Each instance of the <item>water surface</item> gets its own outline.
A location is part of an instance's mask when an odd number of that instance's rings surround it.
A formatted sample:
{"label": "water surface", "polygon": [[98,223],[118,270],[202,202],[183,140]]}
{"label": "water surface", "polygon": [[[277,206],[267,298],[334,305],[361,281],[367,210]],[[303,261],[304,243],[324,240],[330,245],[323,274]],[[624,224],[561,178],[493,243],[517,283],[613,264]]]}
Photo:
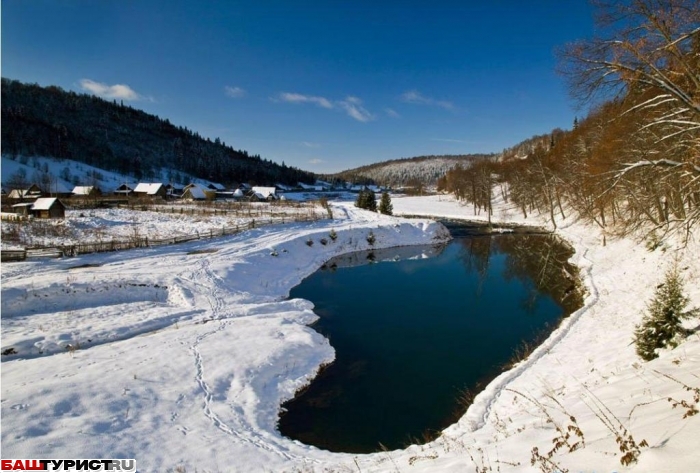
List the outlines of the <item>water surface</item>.
{"label": "water surface", "polygon": [[370,452],[383,448],[394,449],[433,437],[463,414],[466,406],[460,399],[466,391],[475,393],[504,369],[522,345],[539,343],[569,313],[581,304],[573,283],[574,269],[564,263],[571,253],[549,236],[504,235],[458,238],[442,247],[410,247],[349,254],[333,259],[291,291],[290,297],[312,300],[320,320],[312,327],[329,338],[336,352],[336,360],[293,400],[285,404],[279,426],[282,434],[323,449],[355,453]]}

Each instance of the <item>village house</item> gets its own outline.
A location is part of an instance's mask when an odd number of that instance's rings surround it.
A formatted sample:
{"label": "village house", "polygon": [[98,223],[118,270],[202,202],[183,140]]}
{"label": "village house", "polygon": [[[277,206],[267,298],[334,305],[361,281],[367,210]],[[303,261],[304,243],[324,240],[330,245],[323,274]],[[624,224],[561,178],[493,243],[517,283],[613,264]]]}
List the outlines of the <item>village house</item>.
{"label": "village house", "polygon": [[23,189],[12,189],[8,195],[8,199],[35,199],[43,196],[44,194],[42,190],[36,184],[32,184],[29,188]]}
{"label": "village house", "polygon": [[165,186],[166,192],[166,197],[169,198],[180,198],[184,191],[184,188],[175,184],[171,183],[170,183]]}
{"label": "village house", "polygon": [[213,183],[209,183],[206,187],[211,190],[213,190],[217,192],[221,192],[226,190],[225,186],[221,185],[223,184]]}
{"label": "village house", "polygon": [[[253,186],[249,194],[249,198],[253,201],[268,201],[277,200],[276,189],[275,187],[271,187]],[[255,199],[252,198],[255,197]]]}
{"label": "village house", "polygon": [[20,217],[29,217],[31,214],[31,207],[33,206],[33,202],[28,203],[21,203],[12,205],[12,209],[15,214]]}
{"label": "village house", "polygon": [[13,205],[16,214],[24,216],[33,216],[36,218],[65,218],[65,205],[57,198],[54,197],[50,198],[38,198],[34,203],[24,203]]}
{"label": "village house", "polygon": [[182,196],[182,200],[194,200],[198,201],[209,200],[214,200],[216,197],[216,191],[205,187],[199,184],[193,184],[195,183],[185,186]]}
{"label": "village house", "polygon": [[129,196],[134,190],[131,186],[125,183],[123,183],[113,191],[114,194],[117,195]]}
{"label": "village house", "polygon": [[71,194],[76,197],[99,197],[102,193],[99,187],[95,186],[75,186]]}

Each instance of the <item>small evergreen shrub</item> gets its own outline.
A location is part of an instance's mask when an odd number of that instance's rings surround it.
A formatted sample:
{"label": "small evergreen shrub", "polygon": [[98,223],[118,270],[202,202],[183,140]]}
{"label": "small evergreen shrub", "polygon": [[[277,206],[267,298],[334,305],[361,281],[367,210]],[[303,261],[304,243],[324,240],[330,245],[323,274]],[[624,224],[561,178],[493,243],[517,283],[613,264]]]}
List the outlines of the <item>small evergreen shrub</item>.
{"label": "small evergreen shrub", "polygon": [[644,317],[641,324],[635,328],[635,342],[637,354],[645,361],[649,361],[658,357],[657,349],[677,346],[679,337],[687,335],[681,324],[682,320],[689,317],[693,312],[684,312],[689,300],[684,293],[683,282],[676,265],[670,270],[666,272],[664,282],[657,287],[653,298],[647,307],[647,312]]}
{"label": "small evergreen shrub", "polygon": [[367,235],[366,240],[367,241],[369,245],[374,245],[376,238],[372,231],[369,231],[371,232]]}
{"label": "small evergreen shrub", "polygon": [[306,243],[306,245],[310,247],[314,245],[312,244],[314,243],[312,239],[308,239],[305,243]]}
{"label": "small evergreen shrub", "polygon": [[335,240],[339,237],[338,236],[334,229],[331,229],[329,234],[329,238],[333,241],[337,241]]}
{"label": "small evergreen shrub", "polygon": [[327,245],[328,241],[326,238],[322,238],[318,241],[323,245]]}

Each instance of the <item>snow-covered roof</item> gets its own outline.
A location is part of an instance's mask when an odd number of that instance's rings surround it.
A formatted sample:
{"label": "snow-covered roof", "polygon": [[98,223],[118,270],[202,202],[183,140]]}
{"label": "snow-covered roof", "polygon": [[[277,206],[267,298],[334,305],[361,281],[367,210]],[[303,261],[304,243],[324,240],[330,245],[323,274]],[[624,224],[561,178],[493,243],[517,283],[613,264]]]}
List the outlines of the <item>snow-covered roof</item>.
{"label": "snow-covered roof", "polygon": [[185,193],[189,193],[189,196],[194,199],[206,199],[206,194],[203,188],[198,185],[191,185],[186,189]]}
{"label": "snow-covered roof", "polygon": [[290,191],[292,188],[289,186],[283,184],[277,183],[275,187],[284,191]]}
{"label": "snow-covered roof", "polygon": [[221,185],[223,184],[215,183],[210,183],[208,186],[209,188],[221,191],[224,190],[225,190],[225,186]]}
{"label": "snow-covered roof", "polygon": [[49,210],[54,204],[57,200],[57,198],[39,198],[33,203],[32,210]]}
{"label": "snow-covered roof", "polygon": [[236,197],[242,197],[244,194],[241,189],[237,189],[233,192],[233,196]]}
{"label": "snow-covered roof", "polygon": [[21,203],[12,205],[12,208],[26,207],[34,205],[35,204],[31,202],[29,203]]}
{"label": "snow-covered roof", "polygon": [[27,189],[12,189],[10,192],[8,197],[13,198],[38,197],[37,196],[41,195],[41,190],[35,183]]}
{"label": "snow-covered roof", "polygon": [[93,192],[94,186],[75,186],[72,192],[75,195],[90,195],[91,192]]}
{"label": "snow-covered roof", "polygon": [[149,195],[153,195],[157,194],[160,189],[164,184],[161,183],[139,183],[136,187],[133,192],[136,193],[145,193]]}
{"label": "snow-covered roof", "polygon": [[27,191],[26,189],[12,189],[7,197],[12,198],[22,198],[26,195]]}
{"label": "snow-covered roof", "polygon": [[275,196],[276,192],[276,188],[274,187],[268,187],[254,186],[252,189],[253,192],[257,194],[261,194],[264,198],[266,198],[271,195]]}

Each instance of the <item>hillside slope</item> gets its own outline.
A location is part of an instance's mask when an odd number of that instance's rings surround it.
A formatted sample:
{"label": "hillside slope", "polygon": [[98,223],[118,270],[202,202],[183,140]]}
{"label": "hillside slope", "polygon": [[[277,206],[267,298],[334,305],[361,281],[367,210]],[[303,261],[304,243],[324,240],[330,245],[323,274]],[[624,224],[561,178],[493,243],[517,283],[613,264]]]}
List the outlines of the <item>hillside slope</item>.
{"label": "hillside slope", "polygon": [[340,172],[331,177],[355,183],[368,183],[372,182],[383,185],[396,187],[408,184],[412,181],[418,181],[424,185],[430,186],[436,184],[437,180],[458,165],[468,167],[474,160],[493,159],[496,155],[476,154],[469,155],[448,155],[426,156],[399,159],[382,162]]}
{"label": "hillside slope", "polygon": [[159,177],[161,168],[175,169],[172,181],[182,181],[177,174],[181,172],[194,176],[227,184],[247,181],[255,183],[281,183],[314,182],[312,173],[272,162],[242,150],[236,150],[218,140],[205,139],[195,132],[172,124],[167,120],[116,102],[110,102],[94,96],[65,91],[58,87],[45,87],[2,78],[2,141],[3,155],[43,156],[75,160],[103,169],[133,176],[136,180],[147,180]]}

